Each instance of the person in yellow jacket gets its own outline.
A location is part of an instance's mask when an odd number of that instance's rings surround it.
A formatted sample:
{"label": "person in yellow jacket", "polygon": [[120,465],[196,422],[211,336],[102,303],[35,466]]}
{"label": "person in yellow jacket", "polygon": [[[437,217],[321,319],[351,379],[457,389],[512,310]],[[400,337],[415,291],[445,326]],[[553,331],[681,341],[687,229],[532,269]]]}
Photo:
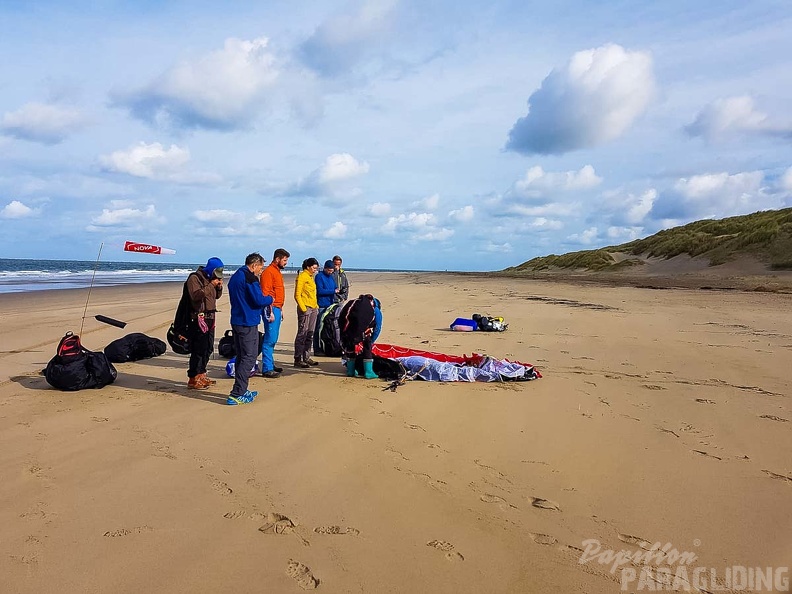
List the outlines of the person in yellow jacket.
{"label": "person in yellow jacket", "polygon": [[308,258],[302,262],[302,269],[296,279],[294,296],[297,306],[298,327],[294,345],[294,367],[305,368],[319,364],[311,358],[313,343],[313,338],[318,316],[318,306],[316,292],[316,286],[314,278],[319,268],[319,264],[316,258]]}

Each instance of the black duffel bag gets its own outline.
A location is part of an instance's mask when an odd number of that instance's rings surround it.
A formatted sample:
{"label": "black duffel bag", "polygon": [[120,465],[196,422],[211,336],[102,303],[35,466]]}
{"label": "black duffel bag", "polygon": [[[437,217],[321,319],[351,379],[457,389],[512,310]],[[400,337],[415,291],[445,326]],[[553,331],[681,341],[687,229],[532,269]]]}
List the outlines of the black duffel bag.
{"label": "black duffel bag", "polygon": [[[228,328],[218,342],[218,354],[226,359],[230,359],[236,356],[233,334],[232,330]],[[258,352],[261,353],[264,338],[264,334],[259,330],[259,341]]]}
{"label": "black duffel bag", "polygon": [[48,383],[59,390],[68,391],[74,391],[91,388],[101,388],[115,381],[118,373],[104,353],[90,351],[81,345],[79,337],[71,332],[67,332],[58,345],[57,354],[50,360],[45,369],[45,376]]}
{"label": "black duffel bag", "polygon": [[148,336],[142,333],[131,333],[110,343],[105,347],[104,352],[110,362],[117,363],[121,363],[135,361],[155,357],[164,354],[167,348],[165,342],[159,339]]}

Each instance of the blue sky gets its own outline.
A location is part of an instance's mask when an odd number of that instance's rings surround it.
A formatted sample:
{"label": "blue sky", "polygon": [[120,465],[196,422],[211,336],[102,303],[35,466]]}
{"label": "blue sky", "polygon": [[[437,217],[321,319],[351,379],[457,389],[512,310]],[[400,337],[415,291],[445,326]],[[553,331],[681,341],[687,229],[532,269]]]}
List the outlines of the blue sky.
{"label": "blue sky", "polygon": [[646,2],[480,2],[397,0],[345,2],[5,2],[0,2],[0,253],[2,257],[92,259],[103,241],[103,259],[141,259],[120,251],[125,239],[176,248],[172,261],[198,262],[215,255],[234,263],[256,249],[268,258],[276,247],[286,247],[296,262],[313,255],[321,261],[339,252],[349,267],[490,270],[517,264],[535,256],[615,244],[693,220],[792,206],[792,16],[788,1]]}

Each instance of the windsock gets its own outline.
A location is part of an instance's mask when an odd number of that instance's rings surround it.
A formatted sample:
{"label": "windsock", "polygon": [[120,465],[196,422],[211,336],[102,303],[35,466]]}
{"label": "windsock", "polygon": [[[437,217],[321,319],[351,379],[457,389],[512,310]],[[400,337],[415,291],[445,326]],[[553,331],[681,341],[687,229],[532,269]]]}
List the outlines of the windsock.
{"label": "windsock", "polygon": [[126,241],[124,247],[124,251],[155,254],[170,255],[176,254],[176,250],[155,245],[138,243],[129,241]]}

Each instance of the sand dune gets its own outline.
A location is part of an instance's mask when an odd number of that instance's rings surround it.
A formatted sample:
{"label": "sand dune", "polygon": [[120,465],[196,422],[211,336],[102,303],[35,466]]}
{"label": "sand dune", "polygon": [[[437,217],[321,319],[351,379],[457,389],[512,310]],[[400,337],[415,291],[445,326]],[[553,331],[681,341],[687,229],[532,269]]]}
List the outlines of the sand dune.
{"label": "sand dune", "polygon": [[[186,359],[170,352],[156,359],[120,365],[118,381],[105,389],[68,393],[51,390],[40,373],[65,330],[78,330],[87,292],[79,290],[1,296],[4,329],[0,363],[0,524],[0,583],[2,592],[297,592],[312,588],[328,592],[618,592],[621,574],[595,559],[580,564],[586,541],[599,541],[603,550],[641,552],[657,541],[697,555],[692,567],[713,568],[720,577],[728,566],[787,567],[792,556],[792,381],[792,296],[779,294],[618,288],[433,274],[351,275],[352,293],[373,292],[384,304],[383,342],[459,354],[477,351],[536,363],[545,377],[535,382],[495,384],[408,383],[392,393],[380,381],[346,377],[339,361],[320,357],[320,368],[293,370],[290,365],[296,316],[289,304],[275,358],[287,369],[282,378],[251,380],[260,397],[249,406],[224,406],[230,386],[223,359],[212,361],[209,374],[219,381],[214,389],[199,393],[186,391]],[[94,289],[82,337],[85,346],[96,350],[128,331],[164,337],[181,290],[178,283]],[[506,316],[510,330],[500,334],[450,332],[450,321],[475,312]],[[129,322],[124,332],[92,320],[100,313]],[[218,337],[227,326],[228,300],[221,299],[221,322]]]}

